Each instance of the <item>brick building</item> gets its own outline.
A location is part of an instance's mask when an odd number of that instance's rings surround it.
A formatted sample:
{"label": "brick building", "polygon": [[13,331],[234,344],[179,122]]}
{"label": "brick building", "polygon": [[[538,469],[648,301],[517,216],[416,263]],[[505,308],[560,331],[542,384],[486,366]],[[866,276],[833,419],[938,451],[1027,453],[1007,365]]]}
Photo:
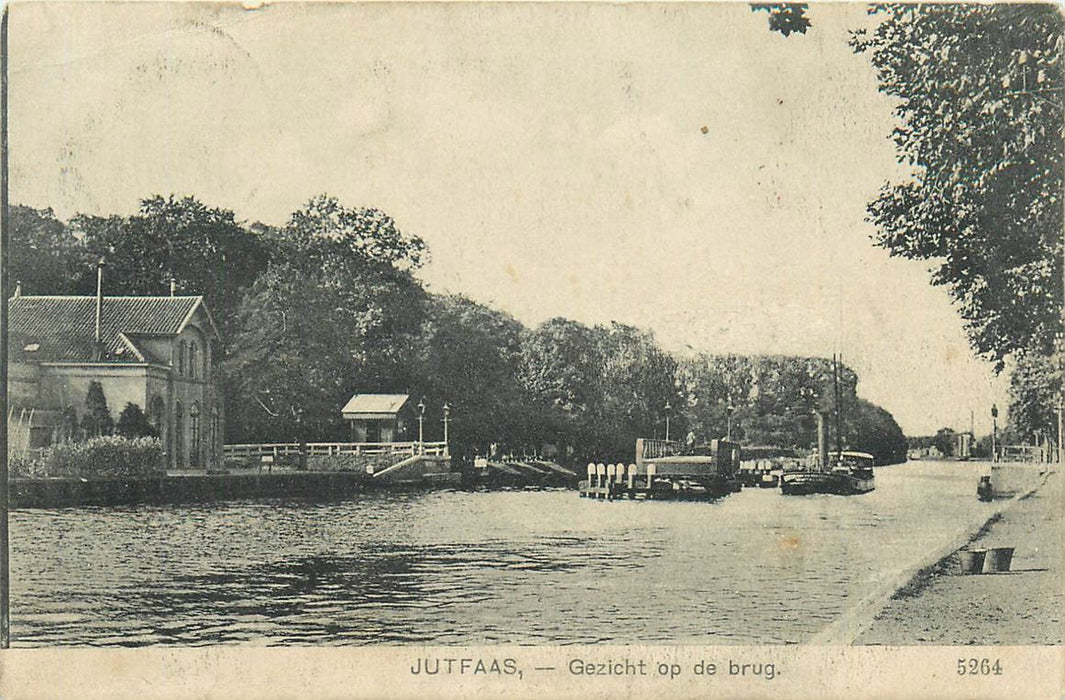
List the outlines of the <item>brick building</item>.
{"label": "brick building", "polygon": [[142,408],[163,442],[168,469],[203,469],[221,465],[223,410],[216,360],[220,358],[221,338],[201,296],[25,296],[17,293],[9,301],[9,430],[12,437],[12,454],[23,448],[46,446],[58,437],[63,412],[75,411],[79,420],[85,410],[85,398],[91,381],[101,383],[112,417],[116,419],[128,402]]}

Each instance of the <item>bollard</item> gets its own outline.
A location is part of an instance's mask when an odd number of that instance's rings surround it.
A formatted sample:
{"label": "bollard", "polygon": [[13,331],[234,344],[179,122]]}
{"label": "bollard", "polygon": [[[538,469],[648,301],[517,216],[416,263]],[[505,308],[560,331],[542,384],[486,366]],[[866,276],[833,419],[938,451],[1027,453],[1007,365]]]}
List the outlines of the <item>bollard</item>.
{"label": "bollard", "polygon": [[597,481],[596,486],[598,487],[602,487],[606,471],[605,465],[601,463],[596,464]]}
{"label": "bollard", "polygon": [[652,488],[654,477],[656,473],[656,466],[653,464],[649,464],[646,466],[647,482],[647,489],[650,491]]}
{"label": "bollard", "polygon": [[627,482],[627,486],[630,491],[634,488],[634,481],[636,470],[636,464],[628,464],[627,475],[628,477]]}

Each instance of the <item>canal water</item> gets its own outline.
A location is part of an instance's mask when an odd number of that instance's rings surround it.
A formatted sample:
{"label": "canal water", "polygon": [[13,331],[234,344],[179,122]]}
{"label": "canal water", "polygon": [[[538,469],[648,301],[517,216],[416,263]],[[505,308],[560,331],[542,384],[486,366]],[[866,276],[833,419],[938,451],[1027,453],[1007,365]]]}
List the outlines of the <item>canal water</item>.
{"label": "canal water", "polygon": [[990,506],[975,499],[976,478],[987,465],[950,462],[915,462],[877,469],[877,490],[859,497],[781,495],[778,489],[748,489],[712,503],[581,500],[574,491],[373,493],[348,502],[234,502],[200,505],[14,511],[11,518],[12,638],[14,646],[81,645],[260,645],[668,643],[711,644],[799,643],[813,635],[884,581]]}

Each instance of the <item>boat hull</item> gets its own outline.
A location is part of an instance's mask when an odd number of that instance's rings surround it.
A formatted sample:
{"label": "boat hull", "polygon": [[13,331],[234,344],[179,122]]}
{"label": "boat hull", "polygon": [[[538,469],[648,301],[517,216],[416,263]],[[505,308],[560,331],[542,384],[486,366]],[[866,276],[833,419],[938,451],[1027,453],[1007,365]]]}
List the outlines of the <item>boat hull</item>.
{"label": "boat hull", "polygon": [[870,492],[876,487],[872,476],[825,472],[809,471],[784,473],[781,478],[781,489],[783,494],[790,495],[824,494],[847,495],[857,495]]}

